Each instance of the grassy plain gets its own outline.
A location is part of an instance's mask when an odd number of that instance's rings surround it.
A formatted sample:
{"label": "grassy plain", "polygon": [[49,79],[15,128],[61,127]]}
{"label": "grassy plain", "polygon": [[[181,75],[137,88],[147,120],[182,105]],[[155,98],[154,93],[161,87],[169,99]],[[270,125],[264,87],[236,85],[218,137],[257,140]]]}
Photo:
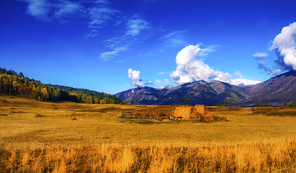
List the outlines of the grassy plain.
{"label": "grassy plain", "polygon": [[251,108],[244,108],[239,111],[229,111],[216,109],[215,115],[225,117],[230,121],[207,123],[177,122],[150,120],[128,119],[117,117],[123,112],[146,107],[152,108],[156,106],[106,105],[82,104],[67,102],[62,103],[40,102],[24,98],[5,96],[0,96],[0,172],[249,172],[265,172],[269,171],[288,172],[296,172],[296,116],[268,116],[256,114],[252,114]]}

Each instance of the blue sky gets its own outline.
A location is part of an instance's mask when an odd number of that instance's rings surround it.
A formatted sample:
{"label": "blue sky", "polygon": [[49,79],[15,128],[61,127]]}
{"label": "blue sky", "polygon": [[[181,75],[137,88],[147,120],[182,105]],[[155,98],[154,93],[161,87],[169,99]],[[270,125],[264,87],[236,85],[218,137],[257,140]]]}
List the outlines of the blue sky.
{"label": "blue sky", "polygon": [[44,83],[48,83],[89,89],[114,94],[138,86],[144,86],[161,87],[167,85],[176,86],[183,83],[199,80],[218,80],[235,84],[252,84],[269,79],[272,76],[296,67],[295,39],[296,31],[296,1],[292,0],[254,0],[202,1],[190,0],[186,1],[178,0],[38,0],[0,0],[0,67],[14,70]]}

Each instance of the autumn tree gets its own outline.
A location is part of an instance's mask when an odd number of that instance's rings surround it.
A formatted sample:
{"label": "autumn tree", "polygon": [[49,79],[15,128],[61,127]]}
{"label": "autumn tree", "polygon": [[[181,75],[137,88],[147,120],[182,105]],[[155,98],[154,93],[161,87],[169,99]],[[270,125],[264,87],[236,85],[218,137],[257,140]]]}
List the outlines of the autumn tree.
{"label": "autumn tree", "polygon": [[287,107],[288,105],[285,97],[284,99],[284,107]]}
{"label": "autumn tree", "polygon": [[100,92],[93,91],[85,89],[78,89],[66,86],[52,85],[47,85],[43,84],[39,81],[25,77],[22,72],[19,74],[12,70],[7,70],[4,68],[0,68],[0,94],[11,95],[17,95],[43,101],[68,101],[88,103],[99,103],[110,104],[110,103],[115,104],[122,103],[119,99],[113,95]]}
{"label": "autumn tree", "polygon": [[228,103],[229,101],[229,107],[232,107],[232,102],[230,98],[229,99]]}
{"label": "autumn tree", "polygon": [[189,106],[190,104],[191,106],[190,100],[186,95],[184,98],[184,103]]}

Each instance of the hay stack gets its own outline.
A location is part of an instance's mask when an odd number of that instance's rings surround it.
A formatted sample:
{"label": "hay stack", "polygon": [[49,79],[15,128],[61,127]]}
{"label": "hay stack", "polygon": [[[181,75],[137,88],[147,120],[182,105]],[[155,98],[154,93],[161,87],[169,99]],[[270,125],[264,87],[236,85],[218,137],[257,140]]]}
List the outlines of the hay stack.
{"label": "hay stack", "polygon": [[212,119],[214,118],[214,114],[208,111],[204,105],[197,105],[193,107],[191,106],[186,106],[176,107],[175,111],[174,112],[174,117],[182,117],[183,120],[187,120],[199,118],[202,119]]}
{"label": "hay stack", "polygon": [[204,114],[205,114],[207,110],[205,106],[203,105],[195,105],[194,108],[196,112],[198,112],[203,115]]}
{"label": "hay stack", "polygon": [[183,120],[185,120],[193,118],[196,115],[192,114],[194,113],[193,108],[194,107],[188,106],[184,106],[180,107],[176,107],[175,111],[174,112],[174,116],[177,117],[182,117]]}

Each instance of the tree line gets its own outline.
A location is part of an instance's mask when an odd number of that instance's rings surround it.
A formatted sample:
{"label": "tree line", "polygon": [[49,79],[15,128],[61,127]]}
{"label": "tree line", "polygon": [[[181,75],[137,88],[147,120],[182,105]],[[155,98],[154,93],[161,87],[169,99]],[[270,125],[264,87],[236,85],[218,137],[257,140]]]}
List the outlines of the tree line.
{"label": "tree line", "polygon": [[0,94],[5,95],[13,95],[25,97],[41,101],[69,101],[83,103],[108,104],[118,104],[123,102],[115,96],[110,94],[108,94],[101,92],[91,91],[93,90],[82,89],[65,86],[47,84],[43,84],[39,81],[25,77],[22,72],[18,73],[14,71],[10,70],[6,70],[5,68],[0,68]]}

